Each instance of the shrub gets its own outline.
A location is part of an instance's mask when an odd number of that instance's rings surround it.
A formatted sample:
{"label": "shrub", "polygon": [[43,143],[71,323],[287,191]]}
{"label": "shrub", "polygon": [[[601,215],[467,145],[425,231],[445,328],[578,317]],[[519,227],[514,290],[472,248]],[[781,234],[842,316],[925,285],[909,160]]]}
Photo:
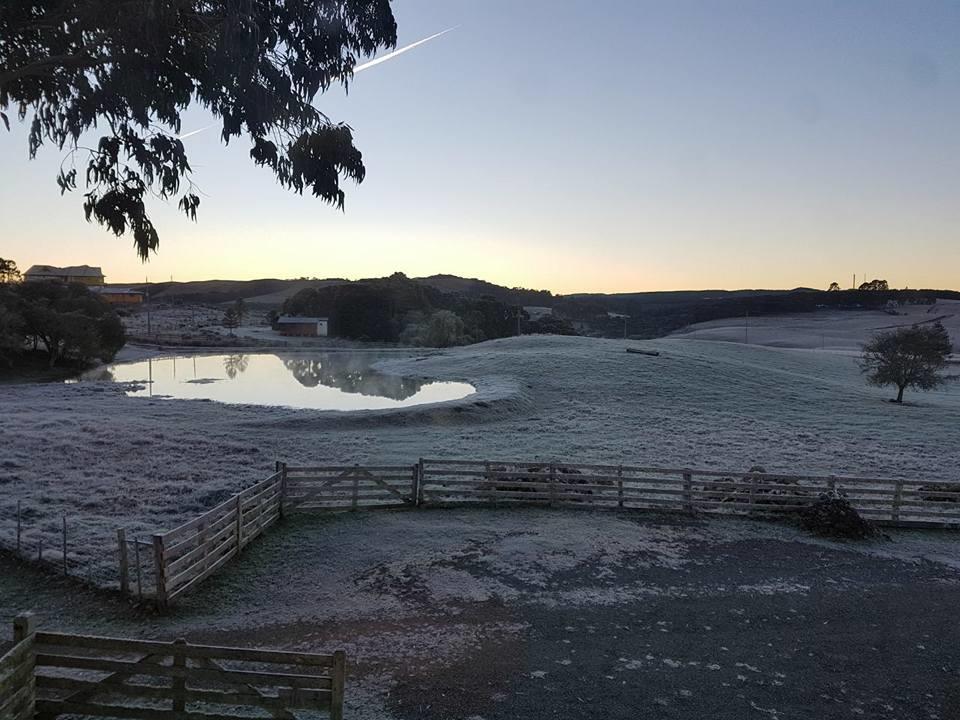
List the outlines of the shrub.
{"label": "shrub", "polygon": [[801,524],[806,530],[823,537],[857,539],[864,539],[877,534],[876,527],[860,515],[843,495],[834,491],[822,495],[813,504],[801,511]]}

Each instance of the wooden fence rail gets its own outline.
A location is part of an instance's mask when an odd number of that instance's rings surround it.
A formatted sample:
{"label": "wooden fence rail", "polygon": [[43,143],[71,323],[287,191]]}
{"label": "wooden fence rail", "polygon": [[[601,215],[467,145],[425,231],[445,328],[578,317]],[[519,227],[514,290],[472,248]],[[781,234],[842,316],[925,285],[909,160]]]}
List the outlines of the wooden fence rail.
{"label": "wooden fence rail", "polygon": [[[5,683],[0,717],[18,720],[32,720],[34,708],[39,716],[50,718],[65,715],[161,720],[241,720],[262,709],[275,718],[293,718],[289,710],[327,710],[333,720],[342,720],[346,661],[343,650],[330,655],[188,644],[183,640],[168,642],[37,632],[30,629],[28,637],[20,640],[0,662],[1,669],[9,662],[18,670],[1,676],[14,693],[8,702]],[[8,709],[20,708],[19,714],[6,715]],[[15,639],[24,632],[15,625]]]}

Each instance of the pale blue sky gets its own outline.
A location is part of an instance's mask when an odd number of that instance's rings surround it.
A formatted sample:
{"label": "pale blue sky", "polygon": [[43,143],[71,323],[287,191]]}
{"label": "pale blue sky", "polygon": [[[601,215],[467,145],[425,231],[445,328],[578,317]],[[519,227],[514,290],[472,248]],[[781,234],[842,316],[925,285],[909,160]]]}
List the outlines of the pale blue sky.
{"label": "pale blue sky", "polygon": [[[51,150],[29,163],[23,128],[1,138],[0,156],[8,181],[0,198],[0,256],[13,257],[23,267],[36,262],[101,264],[111,281],[175,279],[385,275],[398,269],[413,275],[447,272],[563,292],[685,288],[826,286],[832,279],[849,285],[853,272],[888,278],[896,286],[960,286],[960,42],[960,2],[646,2],[515,0],[395,0],[401,46],[457,24],[457,30],[356,76],[348,97],[339,89],[317,99],[318,108],[352,125],[367,167],[367,180],[348,190],[346,213],[278,188],[269,172],[251,165],[246,143],[220,146],[216,129],[186,140],[198,184],[205,193],[197,225],[158,203],[153,215],[161,233],[161,252],[143,267],[129,243],[83,221],[81,192],[61,199],[54,180],[60,156]],[[209,123],[201,112],[190,112],[184,131]]]}

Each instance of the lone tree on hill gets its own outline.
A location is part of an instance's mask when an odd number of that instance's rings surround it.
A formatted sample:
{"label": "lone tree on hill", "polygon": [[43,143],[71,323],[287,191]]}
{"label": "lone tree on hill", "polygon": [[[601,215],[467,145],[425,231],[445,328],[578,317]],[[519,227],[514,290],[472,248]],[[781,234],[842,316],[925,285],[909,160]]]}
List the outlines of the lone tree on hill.
{"label": "lone tree on hill", "polygon": [[905,327],[877,335],[863,347],[860,363],[861,371],[867,374],[868,383],[878,386],[894,385],[899,389],[895,402],[902,403],[904,390],[909,387],[925,390],[930,390],[943,384],[947,379],[938,373],[946,366],[948,357],[952,350],[949,334],[940,322],[928,326]]}
{"label": "lone tree on hill", "polygon": [[828,288],[829,293],[830,292],[837,292],[841,290],[839,283],[835,282],[831,282]]}
{"label": "lone tree on hill", "polygon": [[225,311],[222,321],[222,325],[230,331],[230,335],[234,336],[234,331],[241,323],[240,316],[239,316],[235,307],[232,306]]}
{"label": "lone tree on hill", "polygon": [[888,281],[880,279],[874,279],[870,281],[862,283],[858,288],[858,290],[865,291],[885,291],[889,290],[889,286]]}
{"label": "lone tree on hill", "polygon": [[244,301],[242,298],[238,298],[235,302],[233,306],[236,315],[240,323],[242,323],[247,313],[247,309]]}
{"label": "lone tree on hill", "polygon": [[[396,45],[396,23],[388,0],[165,0],[161,2],[132,2],[128,0],[3,0],[0,4],[0,120],[9,130],[8,108],[30,123],[29,151],[32,158],[46,141],[68,152],[57,179],[61,192],[77,189],[78,159],[87,166],[78,172],[85,182],[84,209],[87,220],[95,220],[119,236],[129,231],[142,261],[158,248],[159,237],[144,205],[147,194],[178,200],[179,208],[194,220],[200,200],[190,179],[191,168],[180,136],[182,112],[193,103],[204,108],[220,121],[223,143],[244,135],[250,140],[252,161],[271,169],[281,185],[301,194],[306,190],[341,210],[345,201],[340,178],[363,181],[365,169],[348,125],[335,123],[311,104],[316,96],[337,82],[347,86],[359,58]],[[106,128],[99,141],[80,143],[85,132]]]}

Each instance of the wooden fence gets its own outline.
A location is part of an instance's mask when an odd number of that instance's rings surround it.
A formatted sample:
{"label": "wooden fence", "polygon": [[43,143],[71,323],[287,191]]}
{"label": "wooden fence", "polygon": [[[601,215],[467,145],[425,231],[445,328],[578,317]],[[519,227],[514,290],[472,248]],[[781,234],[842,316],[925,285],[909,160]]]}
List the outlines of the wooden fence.
{"label": "wooden fence", "polygon": [[278,471],[265,480],[246,489],[198,517],[170,531],[153,535],[152,549],[154,561],[155,600],[158,607],[165,608],[171,600],[208,577],[234,557],[282,516],[283,507],[282,503],[284,472]]}
{"label": "wooden fence", "polygon": [[14,621],[13,645],[0,659],[0,720],[32,720],[35,712],[36,691],[35,672],[35,640],[30,616],[20,616]]}
{"label": "wooden fence", "polygon": [[[274,718],[293,718],[289,710],[327,710],[333,720],[342,720],[345,678],[345,655],[342,650],[329,655],[187,644],[184,640],[166,642],[39,632],[31,630],[0,662],[20,655],[31,658],[19,671],[15,698],[1,706],[20,707],[20,714],[8,716],[16,720],[27,720],[33,716],[33,704],[38,715],[51,718],[61,715],[124,718],[143,720],[249,720],[252,712],[266,711]],[[15,638],[28,620],[20,616],[15,625]]]}
{"label": "wooden fence", "polygon": [[561,462],[479,461],[423,459],[419,464],[418,505],[442,505],[475,503],[504,504],[516,503],[735,514],[760,516],[798,511],[812,503],[821,495],[833,490],[842,493],[863,516],[880,524],[907,526],[934,526],[960,528],[960,483],[956,482],[734,472]]}
{"label": "wooden fence", "polygon": [[[566,462],[420,459],[416,464],[371,466],[347,465],[289,466],[279,462],[275,474],[173,530],[152,536],[152,572],[140,570],[137,585],[141,598],[149,593],[144,584],[150,585],[158,608],[166,608],[170,601],[208,578],[286,513],[354,510],[358,509],[485,504],[504,506],[515,504],[769,516],[799,511],[830,490],[842,493],[862,515],[882,525],[960,528],[960,482],[734,472]],[[132,594],[128,542],[120,532],[121,587]],[[133,546],[141,558],[147,549]]]}

